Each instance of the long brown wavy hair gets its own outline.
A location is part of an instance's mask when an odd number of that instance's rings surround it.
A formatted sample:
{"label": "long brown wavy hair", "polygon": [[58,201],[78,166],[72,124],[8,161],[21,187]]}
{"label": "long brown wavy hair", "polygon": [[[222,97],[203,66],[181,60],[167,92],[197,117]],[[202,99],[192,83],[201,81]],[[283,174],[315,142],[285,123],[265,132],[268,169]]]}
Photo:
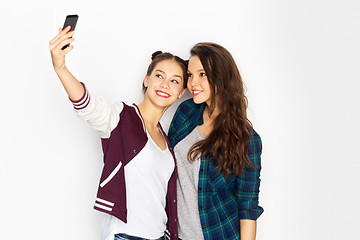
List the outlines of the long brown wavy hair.
{"label": "long brown wavy hair", "polygon": [[190,52],[192,56],[198,56],[201,62],[207,76],[211,90],[209,110],[209,116],[214,110],[216,106],[220,112],[215,119],[212,131],[209,136],[193,145],[188,152],[188,158],[192,163],[199,155],[208,159],[212,158],[218,169],[225,177],[232,173],[238,176],[242,173],[245,165],[249,167],[254,167],[249,158],[247,141],[252,135],[252,125],[248,118],[246,113],[248,102],[244,92],[244,85],[240,73],[232,56],[225,48],[217,44],[213,43],[202,42],[195,45]]}

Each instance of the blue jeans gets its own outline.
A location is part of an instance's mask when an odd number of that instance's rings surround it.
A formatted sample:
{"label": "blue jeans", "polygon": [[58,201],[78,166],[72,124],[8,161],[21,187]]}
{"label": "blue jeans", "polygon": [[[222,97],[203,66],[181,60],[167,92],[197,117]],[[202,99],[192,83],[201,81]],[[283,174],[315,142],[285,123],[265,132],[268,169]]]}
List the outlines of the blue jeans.
{"label": "blue jeans", "polygon": [[[142,238],[138,237],[132,236],[125,234],[119,233],[121,234],[116,234],[114,240],[153,240],[151,239]],[[166,240],[165,235],[157,239],[152,239],[155,240]]]}

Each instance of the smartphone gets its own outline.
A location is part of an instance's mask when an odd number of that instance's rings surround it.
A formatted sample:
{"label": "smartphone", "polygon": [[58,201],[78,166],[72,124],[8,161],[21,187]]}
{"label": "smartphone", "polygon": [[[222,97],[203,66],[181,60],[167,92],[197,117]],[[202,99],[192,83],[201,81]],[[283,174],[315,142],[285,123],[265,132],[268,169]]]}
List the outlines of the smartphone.
{"label": "smartphone", "polygon": [[[65,20],[65,22],[63,28],[64,29],[69,26],[71,27],[70,31],[74,31],[75,29],[78,18],[78,15],[68,15]],[[68,47],[69,47],[70,44],[68,44],[64,46],[63,45],[62,50],[63,50]]]}

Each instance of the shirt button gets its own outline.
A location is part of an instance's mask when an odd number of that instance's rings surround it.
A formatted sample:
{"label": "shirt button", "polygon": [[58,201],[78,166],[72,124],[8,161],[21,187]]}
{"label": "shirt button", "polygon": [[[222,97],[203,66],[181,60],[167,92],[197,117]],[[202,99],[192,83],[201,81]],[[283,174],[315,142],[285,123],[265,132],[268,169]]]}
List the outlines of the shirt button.
{"label": "shirt button", "polygon": [[203,169],[200,169],[200,172],[203,172]]}
{"label": "shirt button", "polygon": [[177,222],[177,219],[174,219],[175,222]]}
{"label": "shirt button", "polygon": [[173,202],[176,203],[176,200],[174,198]]}
{"label": "shirt button", "polygon": [[136,153],[136,150],[133,150],[134,153]]}
{"label": "shirt button", "polygon": [[203,228],[206,228],[206,224],[203,224]]}
{"label": "shirt button", "polygon": [[201,191],[202,189],[200,186],[199,190]]}
{"label": "shirt button", "polygon": [[203,206],[200,206],[200,209],[203,210]]}

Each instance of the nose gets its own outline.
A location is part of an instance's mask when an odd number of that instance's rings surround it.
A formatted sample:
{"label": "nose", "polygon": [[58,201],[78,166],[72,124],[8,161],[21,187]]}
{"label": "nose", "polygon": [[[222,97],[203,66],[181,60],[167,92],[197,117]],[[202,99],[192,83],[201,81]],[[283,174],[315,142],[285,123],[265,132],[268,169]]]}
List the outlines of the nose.
{"label": "nose", "polygon": [[198,85],[198,80],[196,76],[193,76],[188,78],[188,83],[191,85],[189,86],[194,86]]}
{"label": "nose", "polygon": [[160,86],[163,88],[168,89],[169,89],[169,80],[165,79],[161,82]]}

